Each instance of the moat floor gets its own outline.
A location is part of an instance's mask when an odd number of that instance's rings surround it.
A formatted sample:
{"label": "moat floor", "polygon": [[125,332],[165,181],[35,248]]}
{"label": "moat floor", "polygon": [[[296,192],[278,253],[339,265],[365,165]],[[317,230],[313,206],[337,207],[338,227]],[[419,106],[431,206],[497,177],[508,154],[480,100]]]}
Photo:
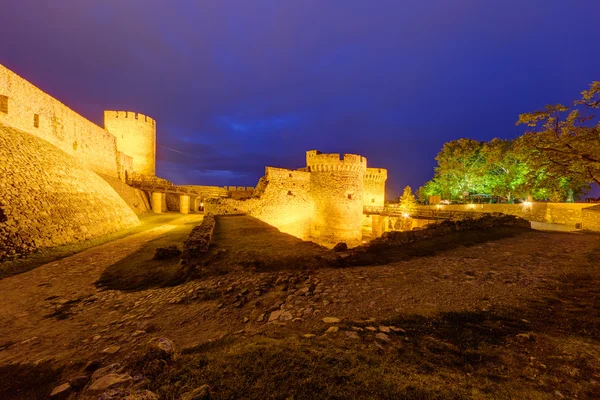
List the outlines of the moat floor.
{"label": "moat floor", "polygon": [[[386,265],[336,269],[260,271],[239,269],[170,287],[128,291],[98,289],[95,284],[105,269],[157,238],[199,216],[186,216],[160,227],[96,247],[70,257],[0,281],[3,303],[0,313],[0,363],[3,371],[18,370],[15,364],[28,364],[39,377],[35,392],[15,376],[12,383],[0,382],[0,397],[32,398],[79,374],[87,361],[119,362],[146,376],[145,387],[165,398],[177,398],[190,387],[210,384],[214,398],[494,398],[594,398],[600,391],[600,235],[531,231],[466,247],[461,246],[430,257],[419,257]],[[136,362],[149,338],[160,336],[171,338],[184,353],[167,369],[147,368]],[[228,221],[229,230],[248,237],[248,220]],[[291,244],[274,233],[273,243]],[[337,323],[324,323],[326,317],[339,318]]]}

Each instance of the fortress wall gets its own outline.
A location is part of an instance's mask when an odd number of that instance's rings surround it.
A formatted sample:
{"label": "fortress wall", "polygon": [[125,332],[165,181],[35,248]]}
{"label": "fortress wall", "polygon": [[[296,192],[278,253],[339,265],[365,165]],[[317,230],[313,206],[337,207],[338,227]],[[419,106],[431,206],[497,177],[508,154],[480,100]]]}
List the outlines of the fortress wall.
{"label": "fortress wall", "polygon": [[108,183],[95,173],[89,170],[82,161],[58,149],[46,141],[20,130],[0,124],[0,260],[17,256],[41,248],[66,244],[91,238],[139,225],[139,220],[135,213]]}
{"label": "fortress wall", "polygon": [[593,231],[600,232],[600,205],[595,205],[595,204],[591,207],[582,209],[582,219],[583,221],[582,228],[588,230]]}
{"label": "fortress wall", "polygon": [[68,154],[76,158],[89,168],[97,172],[112,176],[118,177],[116,138],[97,125],[88,120],[5,67],[0,64],[0,123],[29,133],[49,142]]}
{"label": "fortress wall", "polygon": [[136,215],[140,216],[150,211],[151,207],[148,195],[147,193],[139,189],[134,188],[128,185],[119,179],[105,175],[99,174],[99,176],[105,180],[119,195],[136,214]]}
{"label": "fortress wall", "polygon": [[242,213],[250,215],[267,223],[277,228],[282,232],[287,233],[306,240],[310,235],[310,223],[313,213],[313,207],[310,190],[310,173],[303,171],[266,167],[266,175],[261,179],[264,183],[261,187],[261,196],[243,200],[238,200],[229,198],[217,199],[210,199],[205,202],[205,213],[211,212],[217,215]]}
{"label": "fortress wall", "polygon": [[[471,205],[467,204],[445,205],[439,205],[440,209],[445,210],[467,211],[490,212],[499,212],[524,218],[530,221],[538,222],[564,224],[574,226],[583,222],[584,214],[582,210],[597,205],[593,203],[556,203],[534,202],[528,205],[522,204],[479,204]],[[432,208],[436,209],[438,206],[419,206],[419,208]]]}
{"label": "fortress wall", "polygon": [[156,171],[155,161],[156,149],[156,122],[151,118],[142,114],[128,111],[104,111],[104,126],[106,130],[116,137],[117,150],[129,155],[133,158],[133,171],[147,175],[154,176]]}

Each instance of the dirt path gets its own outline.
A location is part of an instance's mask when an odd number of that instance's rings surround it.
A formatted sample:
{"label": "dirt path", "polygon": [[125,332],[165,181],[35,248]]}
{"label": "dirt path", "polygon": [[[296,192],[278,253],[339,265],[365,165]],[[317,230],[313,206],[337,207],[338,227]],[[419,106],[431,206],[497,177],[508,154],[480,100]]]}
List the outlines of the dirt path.
{"label": "dirt path", "polygon": [[24,356],[34,347],[40,348],[43,343],[55,343],[50,348],[58,350],[62,343],[68,348],[71,341],[85,334],[85,326],[90,327],[107,317],[99,315],[90,315],[82,321],[61,320],[64,313],[76,303],[96,295],[98,289],[93,285],[105,268],[141,248],[144,244],[165,234],[177,227],[196,220],[200,221],[202,217],[198,215],[186,215],[152,229],[98,246],[58,261],[46,264],[28,272],[0,280],[0,293],[2,293],[2,305],[0,312],[0,362],[12,358],[8,351],[1,351],[7,344],[24,342],[18,351]]}

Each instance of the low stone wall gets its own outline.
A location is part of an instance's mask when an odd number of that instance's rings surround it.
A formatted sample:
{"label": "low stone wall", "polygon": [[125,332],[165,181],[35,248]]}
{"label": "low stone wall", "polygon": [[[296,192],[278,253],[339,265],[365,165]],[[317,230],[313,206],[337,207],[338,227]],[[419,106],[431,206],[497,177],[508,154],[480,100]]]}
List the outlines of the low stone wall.
{"label": "low stone wall", "polygon": [[593,203],[556,203],[535,202],[523,204],[465,204],[445,205],[419,206],[420,209],[427,209],[455,211],[464,211],[484,213],[500,213],[517,216],[531,221],[549,223],[564,224],[574,226],[583,222],[583,210],[596,205]]}
{"label": "low stone wall", "polygon": [[592,207],[586,208],[582,210],[583,217],[583,221],[582,228],[586,230],[600,232],[600,204]]}
{"label": "low stone wall", "polygon": [[504,226],[527,228],[531,229],[531,223],[525,219],[511,215],[491,214],[486,214],[473,218],[467,218],[456,221],[445,220],[438,224],[430,224],[421,229],[409,231],[398,231],[386,232],[379,238],[375,239],[368,244],[357,248],[357,250],[362,249],[369,249],[390,246],[398,246],[422,240],[430,239],[446,235],[454,232],[476,230],[480,230]]}
{"label": "low stone wall", "polygon": [[214,214],[208,213],[210,214],[205,215],[201,224],[193,228],[188,238],[184,243],[181,259],[181,263],[185,265],[189,264],[193,259],[208,251],[214,231],[216,222]]}

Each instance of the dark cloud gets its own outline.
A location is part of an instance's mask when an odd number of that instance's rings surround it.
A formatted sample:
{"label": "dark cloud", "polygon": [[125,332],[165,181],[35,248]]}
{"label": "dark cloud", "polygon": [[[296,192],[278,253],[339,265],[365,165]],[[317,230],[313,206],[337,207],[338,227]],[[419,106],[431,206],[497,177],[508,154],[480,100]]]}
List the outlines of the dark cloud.
{"label": "dark cloud", "polygon": [[519,135],[514,123],[519,113],[553,102],[569,102],[594,79],[599,79],[600,63],[597,34],[598,1],[522,0],[487,1],[475,0],[432,0],[424,2],[336,0],[327,1],[227,0],[216,1],[117,0],[15,0],[3,5],[0,15],[0,61],[100,125],[103,108],[135,110],[153,116],[158,122],[158,173],[180,183],[232,185],[254,185],[266,165],[301,167],[307,149],[340,152],[358,152],[368,157],[371,165],[390,169],[390,195],[408,183],[415,188],[431,177],[435,155],[445,141],[466,136],[481,140]]}

